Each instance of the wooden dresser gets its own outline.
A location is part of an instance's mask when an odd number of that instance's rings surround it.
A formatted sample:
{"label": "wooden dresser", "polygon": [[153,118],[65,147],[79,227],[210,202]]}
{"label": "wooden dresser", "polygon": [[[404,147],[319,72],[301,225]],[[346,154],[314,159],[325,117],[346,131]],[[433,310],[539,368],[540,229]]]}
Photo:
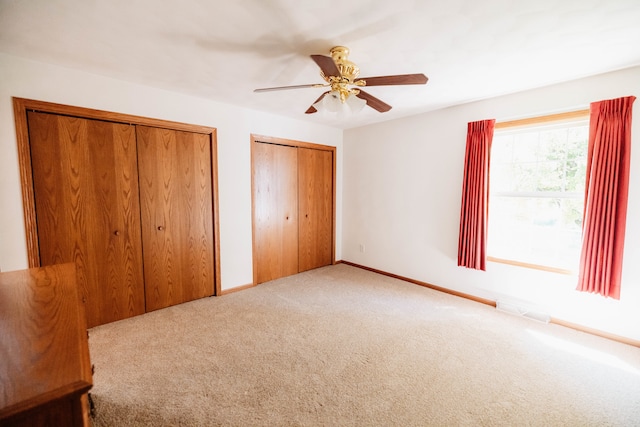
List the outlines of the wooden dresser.
{"label": "wooden dresser", "polygon": [[84,306],[77,287],[75,265],[71,263],[11,272],[0,273],[0,426],[90,426],[86,394],[92,386],[92,377]]}

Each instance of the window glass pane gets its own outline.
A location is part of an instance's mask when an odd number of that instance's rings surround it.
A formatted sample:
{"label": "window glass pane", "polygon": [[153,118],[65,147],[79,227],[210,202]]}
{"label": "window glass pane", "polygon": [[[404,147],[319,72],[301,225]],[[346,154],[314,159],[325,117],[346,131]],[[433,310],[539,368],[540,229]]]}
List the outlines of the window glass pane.
{"label": "window glass pane", "polygon": [[582,201],[573,199],[509,197],[493,197],[490,201],[488,253],[494,257],[540,265],[574,270],[577,266],[581,242]]}
{"label": "window glass pane", "polygon": [[493,257],[551,267],[575,270],[579,261],[588,136],[588,122],[554,125],[534,126],[514,131],[497,131],[493,139],[491,155],[488,254]]}
{"label": "window glass pane", "polygon": [[[538,162],[537,166],[535,182],[535,191],[564,191],[565,183],[564,174],[565,176],[565,161],[551,160],[543,161],[545,160]],[[547,159],[553,158],[550,155]]]}

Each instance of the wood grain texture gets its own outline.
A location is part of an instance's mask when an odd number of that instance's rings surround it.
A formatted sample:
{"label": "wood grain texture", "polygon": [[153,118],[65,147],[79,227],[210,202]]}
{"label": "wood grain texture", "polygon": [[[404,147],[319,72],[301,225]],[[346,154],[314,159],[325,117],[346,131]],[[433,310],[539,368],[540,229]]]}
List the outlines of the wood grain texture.
{"label": "wood grain texture", "polygon": [[143,125],[147,126],[178,130],[209,135],[215,132],[215,128],[193,124],[189,124],[165,120],[133,115],[60,104],[21,98],[14,98],[14,110],[17,111],[21,108],[28,110],[58,114],[76,117],[101,120],[125,124]]}
{"label": "wood grain texture", "polygon": [[28,112],[28,119],[40,258],[41,265],[75,262],[78,269],[78,282],[86,301],[87,321],[90,327],[144,313],[144,290],[142,267],[135,132],[133,126],[44,113]]}
{"label": "wood grain texture", "polygon": [[15,122],[19,164],[24,217],[28,263],[29,267],[36,267],[40,265],[40,261],[34,195],[30,147],[26,108],[25,102],[21,99],[17,98],[13,98],[14,116]]}
{"label": "wood grain texture", "polygon": [[[254,284],[295,273],[319,266],[333,263],[335,259],[335,211],[336,189],[335,181],[336,171],[336,147],[305,142],[252,134],[252,189],[253,223],[253,252]],[[264,206],[293,206],[294,202],[298,206],[296,210],[298,229],[285,235],[277,226],[268,224],[266,213],[275,210]],[[292,166],[286,165],[293,162],[293,154],[288,162],[275,162],[270,146],[297,150],[295,157],[296,165],[294,174]],[[290,265],[284,274],[282,268],[282,252],[274,251],[275,243],[268,242],[285,242],[293,249],[289,249]],[[286,182],[297,188],[295,200],[277,200],[285,192],[274,187],[273,183],[281,181],[282,186]],[[299,266],[296,270],[293,265],[294,259]],[[293,252],[296,244],[298,253]],[[293,242],[294,234],[298,240]],[[300,185],[300,178],[305,182]],[[311,194],[306,193],[310,187]]]}
{"label": "wood grain texture", "polygon": [[417,74],[390,75],[388,76],[364,77],[358,77],[355,81],[364,81],[366,86],[375,86],[398,85],[405,85],[426,84],[428,80],[427,76],[421,73]]}
{"label": "wood grain texture", "polygon": [[268,143],[287,146],[309,148],[321,150],[332,151],[335,155],[336,147],[332,146],[302,141],[293,140],[284,138],[273,137],[264,135],[252,134],[251,137],[251,141],[254,142]]}
{"label": "wood grain texture", "polygon": [[253,177],[254,243],[254,274],[256,284],[298,273],[298,195],[297,182],[298,178],[297,155],[297,148],[253,141],[252,145]]}
{"label": "wood grain texture", "polygon": [[138,154],[144,266],[146,293],[146,310],[151,311],[214,294],[214,280],[213,205],[212,197],[211,138],[207,135],[141,126],[137,126]]}
{"label": "wood grain texture", "polygon": [[305,148],[298,148],[298,185],[299,227],[299,272],[332,264],[333,252],[333,153],[328,151]]}
{"label": "wood grain texture", "polygon": [[[84,311],[76,283],[76,269],[73,263],[66,264],[0,274],[0,327],[2,342],[0,349],[0,425],[7,425],[36,425],[81,425],[82,413],[72,413],[79,408],[81,396],[92,387],[92,378]],[[66,420],[61,424],[38,424],[34,420]],[[24,419],[20,419],[22,413],[31,415]]]}
{"label": "wood grain texture", "polygon": [[533,117],[508,121],[496,122],[494,129],[503,129],[514,128],[539,124],[568,121],[576,120],[589,119],[590,109],[582,109],[584,110],[579,110],[567,112],[552,114],[544,116]]}
{"label": "wood grain texture", "polygon": [[220,224],[219,220],[220,216],[219,211],[219,198],[218,175],[217,141],[217,133],[214,128],[210,135],[211,149],[211,170],[212,184],[213,220],[213,233],[214,267],[214,295],[218,296],[222,295],[221,282],[220,249]]}
{"label": "wood grain texture", "polygon": [[27,254],[30,267],[41,266],[39,248],[37,219],[35,202],[30,143],[27,116],[27,111],[36,111],[76,117],[96,119],[130,125],[143,125],[203,134],[209,136],[212,145],[211,162],[213,192],[215,267],[215,291],[218,296],[221,292],[221,281],[219,227],[219,215],[217,161],[217,134],[215,128],[169,121],[118,113],[14,97],[13,101],[20,169],[20,174],[24,213],[25,228],[27,241]]}
{"label": "wood grain texture", "polygon": [[309,55],[312,59],[321,69],[325,76],[333,76],[340,77],[341,74],[333,58],[327,56],[321,55]]}
{"label": "wood grain texture", "polygon": [[366,101],[367,105],[376,110],[380,112],[385,112],[389,111],[392,107],[376,97],[360,89],[358,94],[356,96]]}

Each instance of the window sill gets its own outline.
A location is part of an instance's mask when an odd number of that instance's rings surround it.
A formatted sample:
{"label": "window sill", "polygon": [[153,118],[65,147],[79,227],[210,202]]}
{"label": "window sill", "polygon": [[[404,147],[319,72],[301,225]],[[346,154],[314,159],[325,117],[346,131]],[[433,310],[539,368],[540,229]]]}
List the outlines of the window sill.
{"label": "window sill", "polygon": [[488,256],[487,261],[505,264],[526,268],[544,271],[560,274],[567,275],[574,275],[577,273],[575,271],[559,268],[527,263],[499,258]]}

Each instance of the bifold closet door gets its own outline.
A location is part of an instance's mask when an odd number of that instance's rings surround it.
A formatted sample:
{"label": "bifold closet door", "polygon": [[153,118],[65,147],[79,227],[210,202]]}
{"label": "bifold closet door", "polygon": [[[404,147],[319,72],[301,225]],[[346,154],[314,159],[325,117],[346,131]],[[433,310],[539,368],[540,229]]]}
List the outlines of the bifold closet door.
{"label": "bifold closet door", "polygon": [[293,147],[266,143],[254,142],[253,149],[254,231],[254,237],[256,280],[260,283],[298,273],[298,199],[297,181],[298,177],[297,148]]}
{"label": "bifold closet door", "polygon": [[214,294],[214,258],[211,145],[210,135],[141,126],[137,126],[138,155],[144,268],[146,291],[146,310],[151,311]]}
{"label": "bifold closet door", "polygon": [[333,153],[329,151],[299,147],[298,152],[298,194],[299,218],[299,268],[300,272],[332,264],[333,230]]}
{"label": "bifold closet door", "polygon": [[28,112],[28,122],[40,258],[41,266],[71,262],[76,262],[78,281],[85,304],[88,328],[144,313],[145,309],[142,263],[135,127],[129,125],[44,113]]}

